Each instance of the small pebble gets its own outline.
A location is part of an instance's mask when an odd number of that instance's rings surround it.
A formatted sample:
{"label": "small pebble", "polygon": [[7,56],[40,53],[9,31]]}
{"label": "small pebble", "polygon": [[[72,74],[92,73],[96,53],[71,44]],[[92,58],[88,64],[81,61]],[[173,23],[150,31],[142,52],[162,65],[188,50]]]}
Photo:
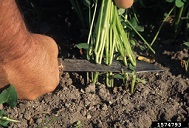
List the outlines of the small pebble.
{"label": "small pebble", "polygon": [[87,88],[85,89],[87,93],[94,92],[95,92],[95,83],[91,83],[87,86],[89,87],[85,87]]}
{"label": "small pebble", "polygon": [[4,109],[3,108],[3,105],[1,103],[0,105],[0,110]]}
{"label": "small pebble", "polygon": [[40,118],[36,120],[37,125],[38,124],[42,123],[43,119],[42,121],[42,118]]}
{"label": "small pebble", "polygon": [[102,110],[106,111],[107,109],[108,111],[108,108],[106,104],[103,104],[102,106]]}
{"label": "small pebble", "polygon": [[89,114],[87,114],[87,119],[91,119],[92,116]]}

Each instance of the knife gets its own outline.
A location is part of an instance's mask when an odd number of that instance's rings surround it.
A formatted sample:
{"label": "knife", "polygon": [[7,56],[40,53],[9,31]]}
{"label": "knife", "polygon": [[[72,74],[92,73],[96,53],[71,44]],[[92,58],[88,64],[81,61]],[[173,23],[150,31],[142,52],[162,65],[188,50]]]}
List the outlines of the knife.
{"label": "knife", "polygon": [[[98,64],[91,62],[87,61],[89,60],[79,59],[63,59],[65,60],[59,59],[59,64],[60,62],[63,68],[63,71],[70,72],[132,72],[132,70],[128,68],[129,67],[123,65],[120,61],[112,61],[114,62],[110,65],[102,64]],[[158,71],[163,71],[162,69],[152,64],[145,62],[141,61],[137,61],[137,65],[134,69],[136,73],[151,72],[156,72],[154,71],[160,72]]]}
{"label": "knife", "polygon": [[[111,65],[102,64],[98,64],[91,62],[87,60],[81,59],[66,59],[58,58],[59,63],[59,67],[62,68],[63,71],[68,72],[118,72],[116,73],[123,72],[132,72],[132,70],[128,68],[129,67],[123,65],[120,61],[113,61]],[[152,72],[156,72],[163,71],[163,69],[159,68],[159,67],[149,63],[142,61],[137,61],[137,63],[136,67],[134,67],[135,72],[137,73]]]}

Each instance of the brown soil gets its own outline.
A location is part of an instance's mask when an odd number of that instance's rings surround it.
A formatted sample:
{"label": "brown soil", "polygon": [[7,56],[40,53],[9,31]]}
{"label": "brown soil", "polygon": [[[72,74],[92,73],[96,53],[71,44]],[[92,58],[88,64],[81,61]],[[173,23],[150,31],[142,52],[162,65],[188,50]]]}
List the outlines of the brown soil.
{"label": "brown soil", "polygon": [[[140,78],[146,80],[146,84],[141,83],[137,83],[135,92],[131,95],[128,89],[124,89],[121,87],[116,87],[113,89],[108,89],[103,83],[98,83],[95,85],[85,85],[83,74],[63,72],[60,84],[54,92],[47,94],[35,101],[25,101],[19,100],[18,105],[13,108],[7,106],[3,106],[10,118],[16,119],[22,121],[19,123],[11,123],[10,128],[55,128],[74,127],[78,128],[83,127],[107,128],[112,127],[116,128],[118,127],[122,128],[126,127],[131,128],[150,128],[153,121],[176,121],[181,122],[185,121],[189,122],[189,80],[188,75],[180,65],[180,60],[189,56],[187,49],[183,49],[181,45],[173,45],[172,43],[164,44],[159,41],[158,45],[155,49],[157,52],[155,56],[156,62],[155,64],[165,70],[164,72],[144,73],[136,75]],[[51,31],[46,32],[51,35],[56,32],[53,37],[61,44],[59,46],[65,49],[65,45],[70,45],[71,36],[65,33],[69,31],[59,29],[59,20],[56,16],[54,22],[52,18],[48,23]],[[67,48],[62,54],[68,53],[72,54]],[[47,27],[44,25],[42,30],[47,31]],[[61,31],[64,37],[59,38]],[[63,47],[61,43],[62,40],[65,42]],[[51,25],[57,23],[55,27]],[[34,23],[33,29],[36,27]],[[76,36],[74,40],[77,40]]]}
{"label": "brown soil", "polygon": [[[189,121],[189,113],[188,115],[189,107],[189,85],[188,78],[186,78],[181,75],[176,76],[171,73],[168,68],[162,67],[165,71],[160,73],[150,73],[140,74],[139,77],[146,80],[148,82],[146,84],[138,83],[136,89],[135,93],[132,95],[127,91],[121,88],[117,87],[113,94],[108,90],[104,84],[89,85],[89,86],[83,89],[78,89],[75,85],[73,79],[81,79],[82,81],[82,76],[75,74],[72,79],[68,73],[64,73],[60,84],[58,88],[55,92],[48,94],[35,101],[19,101],[18,105],[14,108],[6,107],[7,113],[11,118],[20,120],[22,123],[12,123],[10,128],[27,127],[54,127],[58,128],[69,127],[76,127],[77,125],[81,125],[84,127],[110,127],[149,128],[153,121]],[[82,85],[76,85],[79,86],[84,86]]]}

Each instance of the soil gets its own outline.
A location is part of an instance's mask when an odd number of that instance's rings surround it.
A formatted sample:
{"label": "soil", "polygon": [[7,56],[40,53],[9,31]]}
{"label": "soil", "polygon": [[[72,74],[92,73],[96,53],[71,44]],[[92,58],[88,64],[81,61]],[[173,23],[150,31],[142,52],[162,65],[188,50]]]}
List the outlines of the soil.
{"label": "soil", "polygon": [[[147,128],[151,127],[153,121],[166,121],[189,122],[189,74],[181,66],[180,62],[189,56],[188,50],[184,48],[182,44],[168,43],[163,43],[162,38],[155,43],[154,48],[157,51],[154,57],[156,61],[155,64],[163,69],[163,72],[158,72],[137,74],[137,77],[146,81],[146,83],[136,83],[136,88],[134,94],[130,94],[129,90],[125,89],[121,86],[117,86],[111,89],[107,88],[104,84],[99,82],[95,85],[91,84],[87,85],[85,83],[84,73],[73,73],[63,72],[60,83],[55,91],[45,95],[34,101],[27,101],[19,100],[18,105],[14,108],[4,105],[3,107],[6,111],[9,117],[21,121],[20,123],[11,123],[9,128],[55,128],[74,127],[78,128],[82,127],[86,128],[90,127],[101,128],[111,127],[118,128],[122,128],[126,127],[131,128]],[[75,12],[72,10],[68,1],[65,5],[56,5],[56,9],[52,8],[54,5],[49,2],[50,8],[47,1],[47,5],[43,5],[46,10],[45,14],[48,14],[48,17],[44,16],[39,20],[35,19],[31,21],[32,12],[24,10],[24,8],[31,8],[30,4],[26,3],[21,3],[23,10],[31,31],[40,33],[44,33],[48,35],[53,36],[58,43],[61,52],[59,56],[74,58],[80,50],[76,50],[72,44],[77,40],[81,41],[80,34],[77,35],[77,32],[81,33],[79,29],[75,26],[79,25],[73,22],[78,17],[70,18],[70,15]],[[62,12],[60,10],[60,6],[65,7]]]}

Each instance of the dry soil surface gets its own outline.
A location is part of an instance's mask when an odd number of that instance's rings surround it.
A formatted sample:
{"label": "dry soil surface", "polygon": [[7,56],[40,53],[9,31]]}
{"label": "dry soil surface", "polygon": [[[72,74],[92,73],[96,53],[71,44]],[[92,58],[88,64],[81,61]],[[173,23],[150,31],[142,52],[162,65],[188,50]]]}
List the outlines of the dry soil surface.
{"label": "dry soil surface", "polygon": [[[21,123],[12,123],[9,128],[27,128],[46,127],[48,128],[53,127],[57,128],[70,127],[94,127],[98,128],[114,127],[143,128],[150,128],[153,121],[179,121],[177,122],[189,121],[189,82],[187,74],[179,74],[174,66],[175,64],[171,61],[176,61],[172,56],[168,57],[172,52],[163,49],[162,55],[161,60],[166,58],[168,62],[172,64],[172,67],[167,67],[165,62],[163,65],[157,63],[155,64],[165,70],[162,72],[137,74],[139,78],[146,80],[146,84],[137,83],[135,92],[132,96],[126,88],[126,90],[121,87],[117,87],[112,90],[107,88],[104,84],[98,83],[95,85],[89,85],[87,86],[83,84],[84,79],[82,75],[75,73],[63,73],[60,84],[55,91],[42,97],[35,101],[19,101],[17,107],[11,108],[5,105],[4,107],[10,117],[21,121]],[[179,71],[183,68],[178,67]],[[175,71],[173,76],[172,70]],[[178,55],[178,52],[174,53]]]}
{"label": "dry soil surface", "polygon": [[[156,61],[155,65],[160,67],[165,71],[159,72],[138,74],[137,77],[144,79],[147,83],[137,83],[135,92],[131,95],[128,89],[125,89],[119,86],[109,90],[104,84],[98,83],[95,85],[85,85],[83,72],[82,74],[74,73],[70,73],[64,72],[61,76],[61,82],[55,91],[45,95],[34,101],[25,101],[19,100],[17,107],[12,108],[5,105],[2,107],[6,110],[9,117],[22,121],[19,123],[11,123],[10,128],[64,128],[68,127],[85,128],[89,127],[100,128],[108,128],[112,127],[117,128],[122,128],[126,127],[131,128],[150,128],[153,121],[176,121],[181,122],[185,121],[189,122],[189,76],[181,66],[180,61],[181,60],[189,56],[188,50],[183,48],[181,45],[174,45],[171,43],[165,44],[159,40],[156,47],[154,47],[157,52],[155,56]],[[22,6],[24,11],[25,6],[25,17],[29,19],[30,24],[30,28],[35,28],[39,25],[38,33],[39,33],[48,31],[54,37],[61,47],[63,46],[62,39],[65,47],[66,44],[71,45],[70,41],[70,37],[74,37],[76,41],[78,39],[76,31],[71,31],[69,28],[74,22],[65,17],[68,15],[70,16],[74,13],[72,9],[71,13],[68,4],[60,5],[56,4],[49,4],[45,9],[49,11],[44,14],[45,19],[39,21],[40,13],[35,13],[34,9],[38,10],[35,8],[30,12],[28,5]],[[69,52],[68,48],[63,47],[64,51],[68,53]],[[62,27],[58,25],[63,24],[65,25]],[[61,11],[63,6],[65,11]],[[54,32],[50,31],[55,28]],[[74,18],[78,20],[78,16]],[[45,15],[49,14],[47,18]],[[32,22],[32,15],[34,20]],[[67,27],[67,29],[62,29]]]}

